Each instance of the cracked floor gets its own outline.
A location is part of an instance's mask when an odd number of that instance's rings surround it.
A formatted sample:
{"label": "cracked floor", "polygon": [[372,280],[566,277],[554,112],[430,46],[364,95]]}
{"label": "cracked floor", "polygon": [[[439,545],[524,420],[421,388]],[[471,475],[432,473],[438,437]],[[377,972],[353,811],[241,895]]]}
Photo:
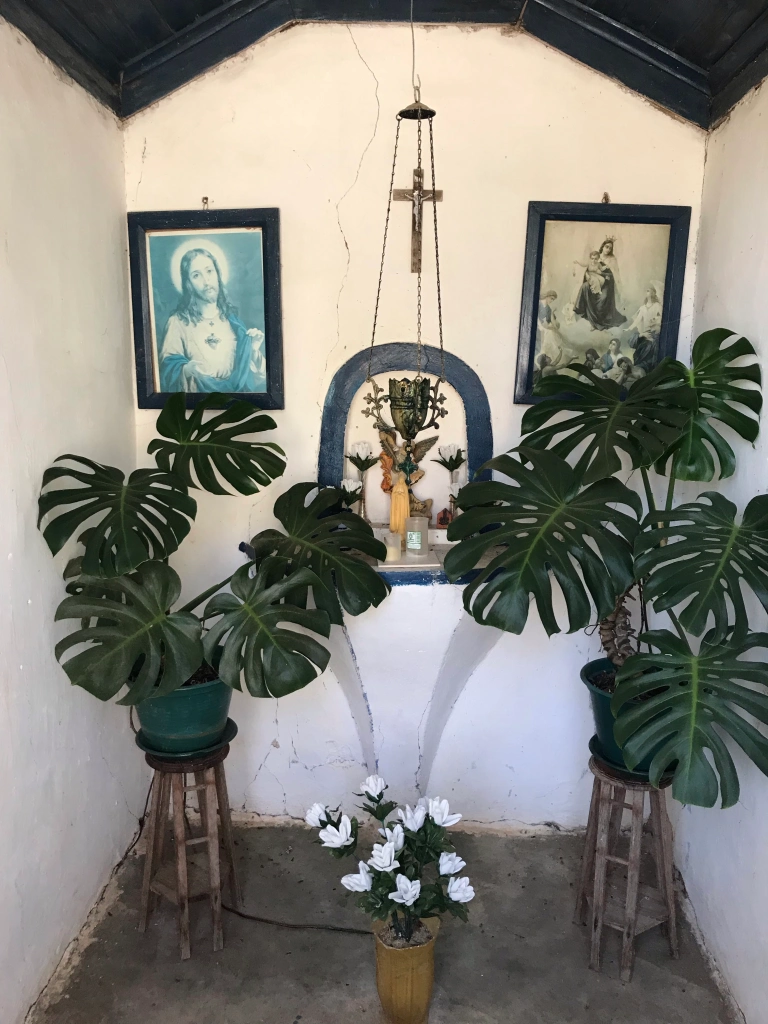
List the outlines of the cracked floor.
{"label": "cracked floor", "polygon": [[[729,1018],[688,927],[683,925],[681,959],[670,961],[664,938],[656,931],[640,936],[634,980],[627,986],[618,982],[618,935],[608,935],[601,975],[588,970],[588,931],[570,923],[582,838],[570,834],[507,838],[456,833],[456,842],[477,892],[467,926],[450,920],[441,932],[436,946],[436,984],[429,1024],[708,1024],[726,1024]],[[100,919],[72,972],[31,1012],[28,1024],[290,1024],[384,1024],[376,996],[372,940],[365,935],[286,930],[225,914],[225,950],[212,953],[208,904],[192,905],[192,960],[179,962],[174,907],[164,902],[155,912],[146,935],[136,932],[142,857],[130,857],[117,874],[117,898],[101,907]],[[321,851],[305,828],[286,826],[236,829],[240,873],[248,912],[289,921],[365,927],[366,921],[337,879],[348,868]]]}

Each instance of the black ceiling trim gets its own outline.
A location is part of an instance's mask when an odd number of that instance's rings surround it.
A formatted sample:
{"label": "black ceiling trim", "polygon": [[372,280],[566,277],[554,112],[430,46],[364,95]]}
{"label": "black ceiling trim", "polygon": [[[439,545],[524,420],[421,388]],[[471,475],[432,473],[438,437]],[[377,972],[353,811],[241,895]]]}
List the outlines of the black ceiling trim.
{"label": "black ceiling trim", "polygon": [[119,85],[98,70],[80,51],[57,32],[43,19],[28,7],[24,0],[0,0],[0,15],[17,28],[46,56],[87,91],[115,112],[119,114]]}
{"label": "black ceiling trim", "polygon": [[607,17],[596,12],[573,0],[530,0],[523,15],[523,26],[531,34],[597,70],[619,80],[625,85],[703,127],[708,127],[710,114],[710,93],[707,76],[701,69]]}
{"label": "black ceiling trim", "polygon": [[271,33],[295,22],[291,0],[239,0],[225,8],[195,22],[193,26],[170,41],[155,48],[147,54],[127,65],[123,74],[121,113],[125,118],[168,94]]}
{"label": "black ceiling trim", "polygon": [[[120,38],[99,40],[98,23],[72,17],[54,0],[0,0],[0,14],[24,32],[41,51],[96,97],[124,117],[137,112],[273,32],[301,22],[408,22],[411,0],[228,0],[162,42],[123,62],[108,47],[120,49]],[[575,0],[421,0],[416,11],[419,23],[459,23],[519,25],[534,36],[700,126],[709,128],[768,73],[768,11],[763,11],[708,72],[661,45]],[[170,27],[158,20],[151,33],[142,34],[147,43]],[[47,9],[57,29],[44,18]],[[127,12],[130,0],[119,0]]]}
{"label": "black ceiling trim", "polygon": [[764,12],[750,27],[748,31],[736,40],[714,66],[711,73],[713,96],[711,112],[711,123],[716,123],[752,88],[763,80],[768,74],[768,12]]}

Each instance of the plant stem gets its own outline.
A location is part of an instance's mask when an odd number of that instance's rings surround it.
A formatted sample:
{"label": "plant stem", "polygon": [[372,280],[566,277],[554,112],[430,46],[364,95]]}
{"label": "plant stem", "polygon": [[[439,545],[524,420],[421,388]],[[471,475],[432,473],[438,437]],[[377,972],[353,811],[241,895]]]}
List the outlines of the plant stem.
{"label": "plant stem", "polygon": [[672,508],[674,497],[674,492],[676,480],[676,475],[673,467],[670,465],[670,475],[665,506],[665,510],[668,511]]}
{"label": "plant stem", "polygon": [[204,601],[215,594],[232,580],[234,573],[221,582],[209,588],[200,594],[181,608],[176,610],[179,612],[191,612]]}
{"label": "plant stem", "polygon": [[687,643],[686,635],[676,615],[672,610],[668,609],[667,613],[675,628],[678,635],[683,642]]}
{"label": "plant stem", "polygon": [[657,510],[648,472],[644,466],[641,470],[641,474],[644,486],[647,503],[649,512]]}

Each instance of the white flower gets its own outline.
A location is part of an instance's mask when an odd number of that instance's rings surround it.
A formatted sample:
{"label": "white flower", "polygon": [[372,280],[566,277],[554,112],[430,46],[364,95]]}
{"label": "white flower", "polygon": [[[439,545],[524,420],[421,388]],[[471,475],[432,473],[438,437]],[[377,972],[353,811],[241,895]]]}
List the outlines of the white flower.
{"label": "white flower", "polygon": [[462,488],[462,485],[457,483],[451,483],[449,486],[449,492],[451,497],[455,499],[458,497],[459,492]]}
{"label": "white flower", "polygon": [[386,827],[379,829],[379,833],[384,837],[386,841],[394,844],[394,848],[396,853],[400,852],[403,848],[405,840],[404,833],[402,825],[398,823],[391,829]]}
{"label": "white flower", "polygon": [[319,836],[323,846],[330,848],[341,848],[351,844],[355,841],[352,835],[350,818],[346,815],[342,815],[340,823],[338,827],[329,825],[320,831]]}
{"label": "white flower", "polygon": [[420,797],[417,803],[416,807],[423,807],[427,812],[429,807],[429,797]]}
{"label": "white flower", "polygon": [[439,871],[440,875],[453,875],[458,873],[466,866],[466,862],[459,856],[455,853],[447,853],[443,852],[440,856],[439,863]]}
{"label": "white flower", "polygon": [[398,809],[398,816],[406,829],[414,832],[420,830],[424,823],[426,816],[426,808],[417,804],[412,811],[408,804],[405,809]]}
{"label": "white flower", "polygon": [[367,777],[360,787],[363,793],[367,794],[370,798],[374,799],[382,794],[387,787],[385,780],[381,777],[377,775],[372,775]]}
{"label": "white flower", "polygon": [[471,886],[469,878],[465,877],[458,878],[452,877],[449,881],[447,891],[449,898],[455,902],[462,903],[467,903],[473,899],[475,895],[473,887]]}
{"label": "white flower", "polygon": [[372,851],[372,855],[368,862],[371,866],[380,871],[391,871],[400,866],[398,861],[395,858],[395,843],[389,841],[384,844],[374,844]]}
{"label": "white flower", "polygon": [[410,881],[403,873],[396,876],[396,891],[389,894],[389,898],[395,902],[409,907],[413,905],[419,897],[421,886],[420,880]]}
{"label": "white flower", "polygon": [[361,459],[368,459],[371,455],[372,449],[371,444],[367,441],[358,441],[351,445],[351,454]]}
{"label": "white flower", "polygon": [[449,804],[447,800],[442,800],[439,797],[429,800],[429,813],[435,823],[440,826],[447,827],[455,824],[461,819],[462,814],[449,814]]}
{"label": "white flower", "polygon": [[449,444],[444,446],[440,446],[438,450],[441,458],[447,461],[457,455],[458,451],[458,444]]}
{"label": "white flower", "polygon": [[344,478],[341,482],[342,489],[349,493],[353,493],[360,490],[362,486],[361,481],[350,478]]}
{"label": "white flower", "polygon": [[305,822],[314,828],[321,828],[323,820],[327,820],[327,807],[319,802],[315,802],[305,815]]}
{"label": "white flower", "polygon": [[341,878],[342,885],[349,890],[355,892],[363,892],[370,891],[372,886],[372,878],[370,870],[365,862],[359,861],[359,872],[356,874],[347,874]]}

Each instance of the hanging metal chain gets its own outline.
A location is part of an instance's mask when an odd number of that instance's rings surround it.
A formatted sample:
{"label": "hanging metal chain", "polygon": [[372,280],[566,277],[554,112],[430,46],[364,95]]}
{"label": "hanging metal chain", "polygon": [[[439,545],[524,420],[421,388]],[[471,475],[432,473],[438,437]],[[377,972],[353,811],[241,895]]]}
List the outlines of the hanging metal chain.
{"label": "hanging metal chain", "polygon": [[367,380],[372,381],[372,361],[379,309],[386,249],[393,194],[401,119],[398,114],[393,160],[385,222],[382,251],[373,319],[371,343],[368,364]]}
{"label": "hanging metal chain", "polygon": [[[417,350],[416,381],[421,381],[422,343],[422,265],[420,259],[417,277]],[[417,169],[419,173],[418,180],[423,182],[422,153],[422,120],[420,115],[417,120]],[[423,224],[423,202],[421,202],[419,215]],[[419,184],[419,188],[424,187]]]}
{"label": "hanging metal chain", "polygon": [[442,308],[438,234],[436,178],[434,152],[433,125],[431,118],[429,124],[430,157],[431,163],[432,188],[434,199],[432,203],[433,213],[435,251],[437,308],[441,367],[441,383],[446,382],[445,371],[445,358],[443,338]]}

